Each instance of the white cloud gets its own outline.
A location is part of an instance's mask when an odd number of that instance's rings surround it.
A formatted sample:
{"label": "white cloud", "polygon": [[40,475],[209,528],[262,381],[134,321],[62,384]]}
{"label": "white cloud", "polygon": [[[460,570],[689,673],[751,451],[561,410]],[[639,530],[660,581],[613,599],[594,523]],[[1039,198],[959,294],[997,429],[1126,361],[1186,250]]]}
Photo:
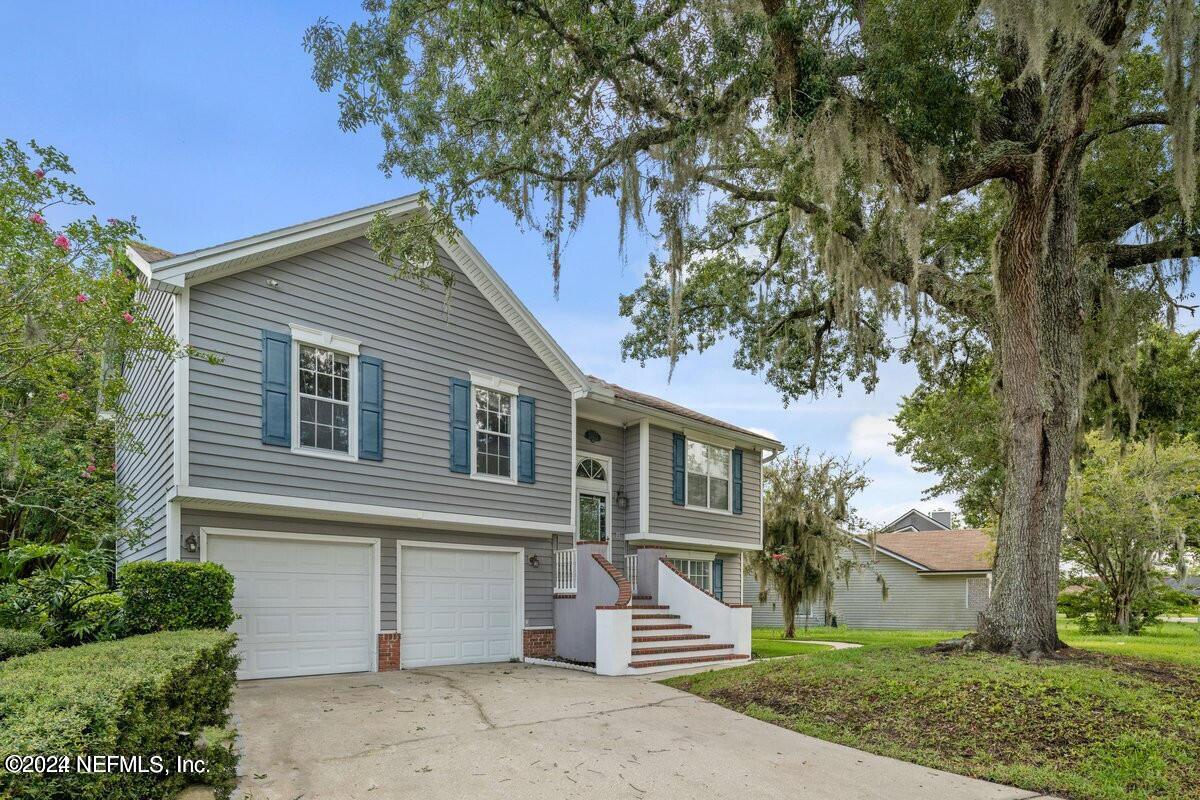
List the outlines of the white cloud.
{"label": "white cloud", "polygon": [[892,438],[899,433],[899,427],[891,417],[885,415],[865,414],[856,418],[851,422],[848,433],[848,445],[851,453],[855,458],[889,462],[909,466],[908,459],[897,454],[891,444]]}

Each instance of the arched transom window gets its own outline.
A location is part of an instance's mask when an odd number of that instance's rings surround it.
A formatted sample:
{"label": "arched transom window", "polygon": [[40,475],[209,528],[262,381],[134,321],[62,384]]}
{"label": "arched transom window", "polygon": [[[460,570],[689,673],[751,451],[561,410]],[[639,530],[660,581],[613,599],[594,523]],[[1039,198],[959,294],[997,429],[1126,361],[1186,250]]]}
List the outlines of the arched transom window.
{"label": "arched transom window", "polygon": [[584,458],[580,462],[577,468],[577,477],[593,480],[602,481],[606,481],[606,474],[604,464],[595,459],[589,458]]}

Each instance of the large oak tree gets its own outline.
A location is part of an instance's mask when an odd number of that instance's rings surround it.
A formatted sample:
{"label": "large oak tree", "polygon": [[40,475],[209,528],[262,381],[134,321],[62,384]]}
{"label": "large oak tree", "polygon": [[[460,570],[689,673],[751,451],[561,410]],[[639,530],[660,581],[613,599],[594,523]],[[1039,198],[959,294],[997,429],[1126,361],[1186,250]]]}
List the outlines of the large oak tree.
{"label": "large oak tree", "polygon": [[641,225],[660,239],[665,256],[651,261],[644,286],[622,302],[638,330],[624,345],[634,359],[681,355],[729,334],[740,342],[736,365],[763,372],[787,399],[838,387],[848,378],[874,387],[878,362],[894,355],[914,359],[928,376],[972,350],[990,350],[1000,374],[1005,481],[999,526],[995,592],[980,625],[979,641],[991,649],[1033,655],[1057,649],[1055,601],[1064,493],[1088,367],[1112,337],[1104,332],[1126,291],[1157,288],[1163,309],[1199,236],[1192,218],[1198,57],[1196,0],[1064,0],[1060,2],[941,0],[398,0],[369,0],[366,21],[345,27],[322,20],[305,35],[319,87],[338,90],[343,128],[377,127],[385,141],[382,167],[424,181],[431,189],[433,230],[493,199],[546,234],[556,281],[562,244],[596,197],[615,199],[623,225]]}

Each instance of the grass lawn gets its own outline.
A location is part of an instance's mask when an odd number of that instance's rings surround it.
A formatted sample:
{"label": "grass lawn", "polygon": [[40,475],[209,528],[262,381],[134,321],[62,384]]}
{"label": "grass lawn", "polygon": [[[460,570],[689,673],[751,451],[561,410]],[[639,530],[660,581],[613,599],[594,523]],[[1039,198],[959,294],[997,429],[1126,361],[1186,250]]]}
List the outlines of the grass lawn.
{"label": "grass lawn", "polygon": [[1035,664],[1003,656],[925,654],[920,648],[953,635],[946,632],[871,631],[840,629],[797,631],[798,639],[857,641],[863,648],[835,652],[782,641],[778,630],[755,630],[754,651],[763,656],[798,653],[800,657],[669,679],[668,683],[755,717],[811,735],[897,758],[1067,798],[1200,798],[1200,639],[1195,626],[1170,625],[1139,637],[1082,637],[1075,628],[1063,625],[1062,636],[1075,648],[1065,659]]}

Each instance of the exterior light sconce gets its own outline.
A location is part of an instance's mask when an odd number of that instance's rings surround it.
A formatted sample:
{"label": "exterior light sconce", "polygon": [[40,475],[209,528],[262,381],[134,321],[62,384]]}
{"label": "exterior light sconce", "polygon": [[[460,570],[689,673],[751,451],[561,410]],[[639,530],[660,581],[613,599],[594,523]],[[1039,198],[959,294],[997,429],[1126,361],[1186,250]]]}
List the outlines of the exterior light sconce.
{"label": "exterior light sconce", "polygon": [[627,496],[622,488],[618,487],[615,493],[615,504],[618,509],[622,511],[626,511],[629,505],[629,501]]}
{"label": "exterior light sconce", "polygon": [[528,562],[531,568],[536,568],[540,567],[540,559],[537,554],[529,555]]}
{"label": "exterior light sconce", "polygon": [[199,544],[197,536],[193,533],[191,533],[184,539],[184,548],[187,553],[197,553],[199,550]]}
{"label": "exterior light sconce", "polygon": [[596,431],[592,429],[588,429],[584,434],[584,438],[593,444],[598,443],[601,439],[600,434]]}

